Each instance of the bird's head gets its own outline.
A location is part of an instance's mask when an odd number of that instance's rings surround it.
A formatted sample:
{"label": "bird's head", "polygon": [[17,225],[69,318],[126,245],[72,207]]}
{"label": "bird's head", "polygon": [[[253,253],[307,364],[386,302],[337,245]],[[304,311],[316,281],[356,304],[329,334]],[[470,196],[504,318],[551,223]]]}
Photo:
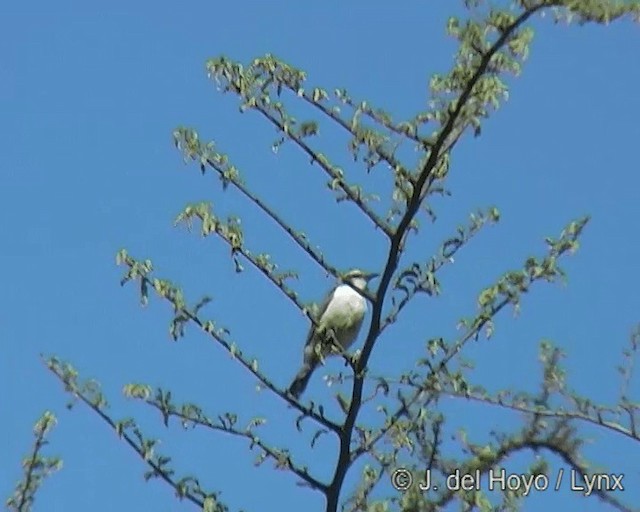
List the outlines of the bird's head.
{"label": "bird's head", "polygon": [[342,280],[349,283],[356,288],[363,290],[365,289],[369,281],[378,276],[379,274],[376,273],[366,272],[360,269],[352,269],[343,275]]}

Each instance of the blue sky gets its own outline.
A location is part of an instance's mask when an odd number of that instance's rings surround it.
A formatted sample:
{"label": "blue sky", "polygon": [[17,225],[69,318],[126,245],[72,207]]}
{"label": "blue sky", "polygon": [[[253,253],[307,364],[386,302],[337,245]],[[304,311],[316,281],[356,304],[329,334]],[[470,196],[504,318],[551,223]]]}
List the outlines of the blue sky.
{"label": "blue sky", "polygon": [[[307,3],[280,1],[195,2],[185,6],[164,2],[134,6],[116,0],[103,9],[65,0],[52,7],[43,1],[0,8],[0,102],[4,120],[0,128],[0,214],[4,243],[1,253],[3,292],[0,296],[0,386],[2,400],[0,494],[5,500],[19,477],[19,461],[30,445],[32,425],[45,408],[60,418],[49,449],[63,458],[65,467],[40,490],[36,510],[190,510],[193,506],[175,501],[169,488],[159,482],[143,483],[144,464],[92,413],[81,406],[69,413],[62,388],[40,363],[39,353],[54,354],[73,363],[83,376],[101,381],[115,417],[135,416],[150,435],[162,438],[161,451],[173,455],[179,473],[197,473],[206,487],[223,490],[222,498],[236,510],[282,509],[319,509],[321,496],[296,486],[292,475],[253,466],[245,443],[202,431],[182,432],[177,426],[167,431],[150,411],[121,397],[121,386],[132,381],[172,388],[177,400],[197,402],[212,414],[235,410],[245,422],[254,415],[269,419],[265,436],[277,446],[290,446],[298,460],[329,476],[335,447],[330,441],[311,452],[292,426],[293,413],[266,392],[256,392],[254,380],[220,349],[191,328],[178,344],[168,337],[169,307],[157,300],[140,309],[133,286],[121,289],[114,254],[124,246],[136,257],[152,259],[158,274],[182,285],[188,297],[213,296],[207,314],[232,331],[232,337],[277,383],[286,385],[297,369],[307,322],[268,282],[251,270],[237,276],[223,244],[172,226],[185,203],[212,200],[216,213],[241,215],[252,250],[271,252],[277,263],[302,273],[296,288],[305,302],[319,298],[331,281],[234,191],[223,193],[211,176],[202,177],[173,147],[170,134],[178,124],[196,128],[203,139],[213,139],[241,170],[246,182],[310,237],[336,266],[378,268],[384,260],[385,242],[347,202],[335,206],[320,173],[289,145],[274,155],[270,147],[277,134],[255,114],[239,115],[235,98],[220,95],[205,75],[204,60],[222,54],[244,62],[269,52],[308,72],[309,83],[330,89],[342,87],[403,119],[425,107],[430,74],[447,70],[455,45],[443,33],[448,10],[416,1],[375,6],[366,1]],[[425,229],[410,254],[426,258],[475,208],[497,205],[503,221],[482,233],[441,275],[443,295],[435,300],[418,299],[401,322],[384,335],[370,362],[376,372],[407,369],[430,336],[454,336],[456,319],[474,313],[476,294],[506,270],[517,268],[529,255],[544,252],[544,236],[557,235],[566,222],[586,213],[593,215],[578,253],[565,261],[569,286],[541,285],[525,298],[521,315],[502,314],[493,340],[472,345],[467,356],[477,359],[476,379],[492,390],[515,386],[533,391],[540,377],[536,350],[541,339],[550,339],[566,350],[569,385],[601,402],[614,403],[619,387],[615,369],[631,330],[640,318],[637,155],[640,69],[637,62],[638,29],[627,22],[604,27],[567,27],[536,19],[536,38],[522,77],[510,81],[510,100],[485,125],[480,139],[465,138],[454,156],[449,186],[454,196],[437,203],[438,223]],[[628,502],[638,501],[638,446],[617,436],[584,429],[595,440],[586,451],[615,473],[626,472]],[[478,433],[501,425],[516,426],[518,416],[463,402],[451,402],[452,421]],[[564,492],[536,496],[524,510],[547,506],[602,510],[601,504]],[[350,166],[345,142],[329,137],[330,153],[362,182],[366,175]],[[309,389],[309,398],[331,401],[317,374]]]}

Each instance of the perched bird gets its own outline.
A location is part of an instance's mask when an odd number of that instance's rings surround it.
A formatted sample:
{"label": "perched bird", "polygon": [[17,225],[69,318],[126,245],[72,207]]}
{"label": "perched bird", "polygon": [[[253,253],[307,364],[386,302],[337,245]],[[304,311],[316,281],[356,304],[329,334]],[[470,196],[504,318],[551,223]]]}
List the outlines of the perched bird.
{"label": "perched bird", "polygon": [[378,274],[364,272],[357,268],[346,273],[342,278],[343,283],[340,283],[330,291],[318,310],[315,316],[317,327],[312,324],[305,343],[303,358],[303,365],[296,375],[288,390],[295,398],[299,398],[306,388],[312,374],[315,369],[324,357],[342,352],[350,347],[356,339],[361,327],[367,308],[366,299],[354,289],[365,290],[370,280],[376,278]]}

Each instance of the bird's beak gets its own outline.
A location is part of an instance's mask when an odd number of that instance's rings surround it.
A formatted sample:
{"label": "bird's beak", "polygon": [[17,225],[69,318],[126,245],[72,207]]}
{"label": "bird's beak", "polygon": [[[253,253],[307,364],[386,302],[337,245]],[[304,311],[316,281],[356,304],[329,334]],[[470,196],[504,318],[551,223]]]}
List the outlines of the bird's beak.
{"label": "bird's beak", "polygon": [[365,278],[368,282],[369,281],[379,276],[379,273],[370,273],[365,276]]}

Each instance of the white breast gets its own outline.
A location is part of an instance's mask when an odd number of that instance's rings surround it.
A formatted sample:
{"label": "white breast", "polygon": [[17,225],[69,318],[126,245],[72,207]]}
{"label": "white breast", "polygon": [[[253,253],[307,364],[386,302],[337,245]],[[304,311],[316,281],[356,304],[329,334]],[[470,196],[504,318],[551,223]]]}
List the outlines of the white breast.
{"label": "white breast", "polygon": [[[335,340],[345,349],[349,347],[355,340],[361,327],[367,308],[367,304],[365,299],[348,285],[340,285],[333,293],[330,301],[320,319],[320,323],[323,328],[323,332],[327,329],[331,329],[335,336]],[[322,343],[326,342],[323,335],[315,341]],[[323,353],[328,354],[329,350],[323,350]]]}
{"label": "white breast", "polygon": [[352,314],[356,317],[364,316],[367,309],[366,300],[348,285],[340,285],[335,289],[332,299],[325,312],[325,315],[331,315],[338,312]]}

